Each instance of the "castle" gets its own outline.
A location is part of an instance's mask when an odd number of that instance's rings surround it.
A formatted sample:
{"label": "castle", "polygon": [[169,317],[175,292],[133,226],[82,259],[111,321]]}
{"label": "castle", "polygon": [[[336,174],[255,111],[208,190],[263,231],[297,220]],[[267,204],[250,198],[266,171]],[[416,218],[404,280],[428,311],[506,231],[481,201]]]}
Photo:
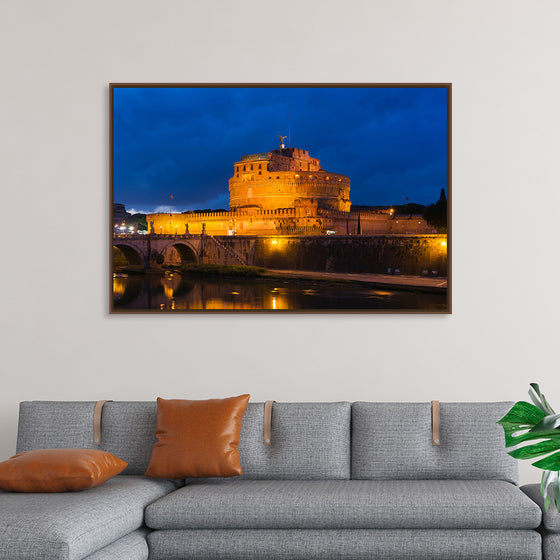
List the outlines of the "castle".
{"label": "castle", "polygon": [[283,142],[284,137],[280,137],[281,141],[279,149],[257,154],[246,155],[234,164],[234,174],[229,180],[230,210],[226,212],[208,212],[160,213],[146,215],[150,233],[169,235],[201,234],[220,235],[369,235],[394,234],[424,234],[435,232],[421,216],[396,216],[392,209],[352,211],[350,199],[350,178],[344,175],[323,170],[319,160],[310,156],[307,150],[295,148],[286,148]]}

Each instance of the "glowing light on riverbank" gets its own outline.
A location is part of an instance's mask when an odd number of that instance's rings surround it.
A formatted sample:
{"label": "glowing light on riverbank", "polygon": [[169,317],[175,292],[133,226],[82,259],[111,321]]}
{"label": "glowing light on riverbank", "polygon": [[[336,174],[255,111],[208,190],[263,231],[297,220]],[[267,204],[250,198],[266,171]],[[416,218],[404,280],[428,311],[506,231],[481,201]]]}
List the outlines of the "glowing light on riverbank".
{"label": "glowing light on riverbank", "polygon": [[280,251],[285,250],[287,241],[280,238],[272,238],[274,239],[270,239],[270,249],[276,251]]}

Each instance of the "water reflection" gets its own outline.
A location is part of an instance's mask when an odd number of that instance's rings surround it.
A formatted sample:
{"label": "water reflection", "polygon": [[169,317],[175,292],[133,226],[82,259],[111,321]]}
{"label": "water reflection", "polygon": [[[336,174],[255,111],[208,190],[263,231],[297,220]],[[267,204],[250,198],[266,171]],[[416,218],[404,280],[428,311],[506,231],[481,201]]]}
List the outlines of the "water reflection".
{"label": "water reflection", "polygon": [[113,293],[115,301],[120,300],[124,296],[127,283],[128,275],[122,274],[115,274],[113,277]]}
{"label": "water reflection", "polygon": [[446,295],[381,290],[358,284],[340,284],[307,280],[238,280],[189,276],[176,273],[136,275],[114,275],[113,282],[114,308],[120,310],[133,310],[152,309],[185,311],[216,310],[367,310],[379,309],[390,310],[446,310]]}

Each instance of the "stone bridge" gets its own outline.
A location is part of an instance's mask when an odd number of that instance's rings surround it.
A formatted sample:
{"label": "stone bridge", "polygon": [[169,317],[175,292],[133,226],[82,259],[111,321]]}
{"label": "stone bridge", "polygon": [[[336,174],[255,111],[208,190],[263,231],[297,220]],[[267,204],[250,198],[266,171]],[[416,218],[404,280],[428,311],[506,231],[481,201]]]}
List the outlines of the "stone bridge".
{"label": "stone bridge", "polygon": [[209,264],[251,264],[254,251],[255,237],[212,236],[208,235],[142,235],[126,234],[114,236],[113,241],[113,246],[120,250],[127,259],[129,267],[141,269],[157,268],[162,256],[165,264],[211,263]]}
{"label": "stone bridge", "polygon": [[113,245],[125,255],[129,268],[146,269],[158,269],[161,263],[176,265],[192,263],[238,265],[243,264],[275,269],[336,272],[377,273],[447,276],[448,236],[435,234],[405,235],[293,236],[259,236],[164,235],[150,234],[146,235],[121,235],[113,237]]}

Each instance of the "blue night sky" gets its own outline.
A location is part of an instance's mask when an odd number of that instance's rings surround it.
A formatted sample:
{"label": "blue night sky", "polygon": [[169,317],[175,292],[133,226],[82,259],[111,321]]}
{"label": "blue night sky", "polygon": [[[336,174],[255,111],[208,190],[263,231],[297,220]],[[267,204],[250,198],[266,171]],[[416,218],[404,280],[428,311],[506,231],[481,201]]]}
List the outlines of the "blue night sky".
{"label": "blue night sky", "polygon": [[174,195],[172,211],[229,208],[228,180],[233,174],[233,165],[243,155],[268,151],[279,148],[278,134],[288,135],[288,118],[291,113],[291,146],[309,150],[312,157],[320,158],[323,169],[349,176],[351,180],[350,201],[358,205],[395,205],[410,202],[429,204],[437,201],[441,188],[447,189],[447,92],[445,88],[290,88],[286,87],[256,88],[141,88],[114,87],[114,202],[124,203],[128,211],[144,212],[169,211],[170,195]]}

